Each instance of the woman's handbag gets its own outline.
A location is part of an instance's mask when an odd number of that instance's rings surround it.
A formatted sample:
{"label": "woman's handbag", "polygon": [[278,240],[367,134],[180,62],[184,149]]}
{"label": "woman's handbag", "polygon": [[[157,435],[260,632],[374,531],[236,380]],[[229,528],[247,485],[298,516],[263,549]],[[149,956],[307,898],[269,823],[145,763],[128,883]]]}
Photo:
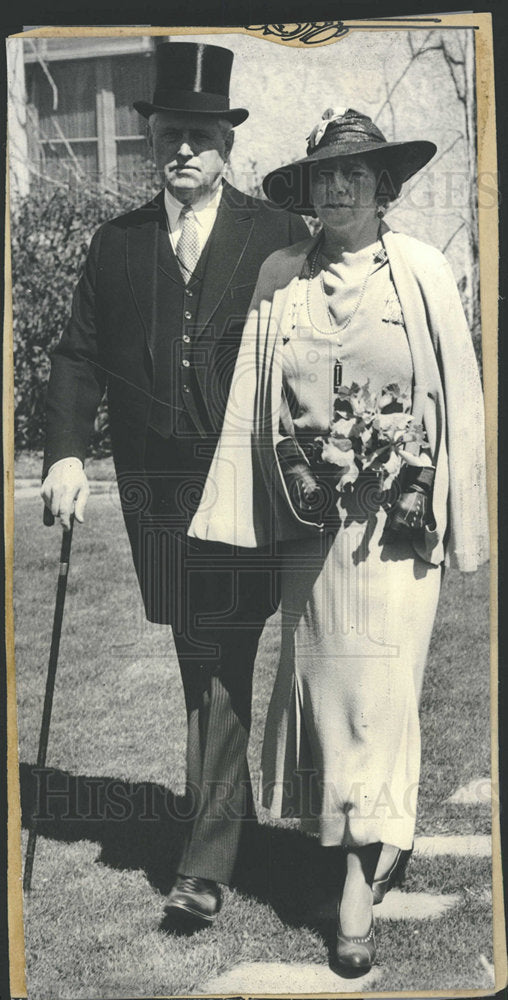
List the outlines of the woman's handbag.
{"label": "woman's handbag", "polygon": [[323,519],[323,492],[322,487],[315,477],[305,453],[294,437],[289,436],[281,439],[276,443],[276,451],[279,465],[288,499],[293,510],[298,519],[307,523],[315,525],[321,524]]}
{"label": "woman's handbag", "polygon": [[337,496],[329,482],[316,475],[305,452],[296,439],[294,424],[287,398],[283,388],[281,398],[280,421],[280,431],[284,434],[275,445],[277,461],[286,497],[295,516],[300,522],[323,529],[325,516],[330,513],[331,503],[336,503]]}

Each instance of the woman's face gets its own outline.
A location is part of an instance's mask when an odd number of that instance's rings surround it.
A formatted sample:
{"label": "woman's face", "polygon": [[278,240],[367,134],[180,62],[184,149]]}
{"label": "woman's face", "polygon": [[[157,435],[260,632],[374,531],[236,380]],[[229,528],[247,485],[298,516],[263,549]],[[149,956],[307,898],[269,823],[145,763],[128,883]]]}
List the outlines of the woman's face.
{"label": "woman's face", "polygon": [[377,183],[376,176],[366,159],[356,156],[338,158],[330,161],[317,162],[312,165],[311,182],[312,201],[317,215],[321,221],[332,229],[359,232],[369,225],[375,222],[377,209],[376,194]]}

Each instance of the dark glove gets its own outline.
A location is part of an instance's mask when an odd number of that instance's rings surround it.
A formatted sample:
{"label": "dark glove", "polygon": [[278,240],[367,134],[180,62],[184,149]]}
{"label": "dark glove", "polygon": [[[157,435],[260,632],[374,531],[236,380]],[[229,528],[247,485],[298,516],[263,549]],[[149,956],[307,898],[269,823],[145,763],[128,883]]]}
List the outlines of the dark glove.
{"label": "dark glove", "polygon": [[393,531],[410,533],[435,524],[432,512],[432,490],[435,474],[435,466],[412,466],[406,465],[400,475],[400,495],[388,512],[386,527]]}
{"label": "dark glove", "polygon": [[317,480],[312,471],[305,453],[294,438],[287,437],[277,442],[276,449],[279,465],[291,506],[298,518],[312,524],[322,524],[327,499],[323,485]]}

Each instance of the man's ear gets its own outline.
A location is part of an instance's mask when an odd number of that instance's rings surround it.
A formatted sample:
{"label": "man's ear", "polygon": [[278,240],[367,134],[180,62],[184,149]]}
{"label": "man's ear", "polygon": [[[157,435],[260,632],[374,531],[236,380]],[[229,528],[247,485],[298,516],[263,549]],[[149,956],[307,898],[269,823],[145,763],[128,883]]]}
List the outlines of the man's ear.
{"label": "man's ear", "polygon": [[225,158],[228,159],[231,153],[233,146],[235,138],[235,134],[234,129],[230,129],[226,136],[225,141]]}

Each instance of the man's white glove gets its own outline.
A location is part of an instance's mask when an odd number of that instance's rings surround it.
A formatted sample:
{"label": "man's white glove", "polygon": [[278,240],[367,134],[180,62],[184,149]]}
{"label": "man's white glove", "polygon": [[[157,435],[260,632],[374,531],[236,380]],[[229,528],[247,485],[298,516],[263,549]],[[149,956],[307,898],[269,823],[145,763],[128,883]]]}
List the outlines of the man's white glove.
{"label": "man's white glove", "polygon": [[62,527],[68,530],[70,526],[70,517],[73,512],[78,522],[83,523],[85,506],[89,497],[90,489],[82,463],[78,458],[70,457],[58,461],[51,466],[41,488],[40,494],[46,505],[55,517],[59,517]]}

